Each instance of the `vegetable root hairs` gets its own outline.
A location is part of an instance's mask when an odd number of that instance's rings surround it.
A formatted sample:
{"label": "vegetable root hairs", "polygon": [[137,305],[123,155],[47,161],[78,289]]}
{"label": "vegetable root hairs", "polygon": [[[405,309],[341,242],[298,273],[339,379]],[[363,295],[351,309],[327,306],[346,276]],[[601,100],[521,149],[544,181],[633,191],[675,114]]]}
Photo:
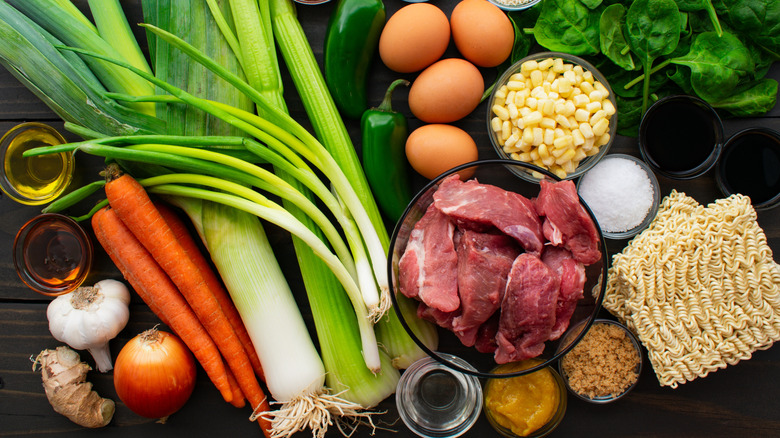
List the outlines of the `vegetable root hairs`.
{"label": "vegetable root hairs", "polygon": [[86,376],[91,367],[80,360],[78,353],[66,346],[61,346],[53,350],[49,349],[41,351],[33,361],[33,371],[37,371],[37,366],[41,367],[43,384],[48,400],[56,412],[62,414],[73,422],[84,427],[93,428],[103,427],[110,422],[115,411],[115,404],[112,400],[102,397],[92,390],[92,384],[86,381]]}
{"label": "vegetable root hairs", "polygon": [[376,428],[373,422],[372,416],[378,413],[367,411],[360,405],[340,398],[340,394],[330,394],[326,392],[316,392],[296,397],[286,402],[274,402],[270,403],[281,405],[279,409],[252,414],[250,421],[259,417],[271,421],[272,426],[270,438],[281,438],[291,436],[295,433],[307,429],[311,430],[313,438],[324,438],[329,425],[340,422],[361,420],[372,428],[372,436]]}

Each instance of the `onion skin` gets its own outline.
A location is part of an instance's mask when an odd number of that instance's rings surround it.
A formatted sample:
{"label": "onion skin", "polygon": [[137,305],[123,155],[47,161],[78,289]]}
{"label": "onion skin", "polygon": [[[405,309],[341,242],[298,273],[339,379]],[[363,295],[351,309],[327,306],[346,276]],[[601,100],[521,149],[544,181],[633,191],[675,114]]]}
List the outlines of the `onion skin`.
{"label": "onion skin", "polygon": [[181,340],[173,334],[155,329],[150,329],[131,339],[122,349],[116,359],[114,369],[114,386],[120,400],[135,413],[146,418],[165,418],[182,408],[194,390],[196,378],[196,365],[192,354]]}

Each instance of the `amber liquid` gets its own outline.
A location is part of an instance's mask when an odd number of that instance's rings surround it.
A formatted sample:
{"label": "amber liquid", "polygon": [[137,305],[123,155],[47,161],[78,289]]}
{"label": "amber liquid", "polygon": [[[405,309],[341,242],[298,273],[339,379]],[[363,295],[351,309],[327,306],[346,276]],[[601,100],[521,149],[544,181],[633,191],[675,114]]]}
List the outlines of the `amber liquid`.
{"label": "amber liquid", "polygon": [[63,143],[47,129],[32,127],[21,132],[11,140],[5,153],[4,165],[4,176],[8,184],[18,193],[19,197],[32,200],[43,199],[56,195],[64,189],[65,180],[70,174],[70,168],[66,154],[52,154],[30,157],[21,156],[25,151],[42,146],[56,145]]}
{"label": "amber liquid", "polygon": [[35,226],[29,233],[24,243],[24,250],[25,266],[29,274],[35,281],[53,288],[63,288],[78,280],[83,272],[89,268],[84,252],[86,247],[85,243],[64,224],[51,221],[43,221]]}

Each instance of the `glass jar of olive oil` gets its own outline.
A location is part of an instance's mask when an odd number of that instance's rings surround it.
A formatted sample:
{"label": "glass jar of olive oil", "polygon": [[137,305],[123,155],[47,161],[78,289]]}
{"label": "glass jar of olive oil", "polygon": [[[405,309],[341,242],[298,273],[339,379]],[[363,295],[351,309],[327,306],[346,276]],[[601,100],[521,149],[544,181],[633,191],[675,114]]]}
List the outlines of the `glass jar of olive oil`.
{"label": "glass jar of olive oil", "polygon": [[45,124],[34,122],[27,122],[16,126],[7,132],[0,140],[0,154],[2,158],[3,166],[0,178],[0,187],[5,194],[15,201],[26,205],[36,205],[48,203],[53,200],[65,190],[70,182],[73,174],[74,166],[72,154],[68,152],[29,157],[24,157],[23,153],[27,150],[39,147],[67,143],[62,135],[53,128]]}

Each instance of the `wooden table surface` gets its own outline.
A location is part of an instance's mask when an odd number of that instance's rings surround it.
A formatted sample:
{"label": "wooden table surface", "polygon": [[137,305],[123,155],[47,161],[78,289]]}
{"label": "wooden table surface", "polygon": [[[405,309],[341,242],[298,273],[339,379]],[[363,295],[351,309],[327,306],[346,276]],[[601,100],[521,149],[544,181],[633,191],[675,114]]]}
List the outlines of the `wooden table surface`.
{"label": "wooden table surface", "polygon": [[[196,388],[190,401],[164,424],[137,416],[119,401],[113,388],[111,373],[90,372],[89,378],[99,393],[118,402],[115,417],[108,427],[94,430],[83,429],[53,411],[43,391],[39,372],[33,372],[30,358],[42,350],[60,345],[49,333],[45,312],[50,300],[26,288],[14,271],[11,254],[13,239],[20,226],[39,212],[39,208],[19,205],[2,194],[0,198],[0,437],[31,437],[46,436],[71,437],[205,437],[228,433],[232,436],[261,436],[257,426],[248,422],[249,408],[237,409],[224,402],[200,368]],[[623,400],[609,405],[591,405],[569,396],[567,413],[552,437],[584,436],[589,437],[662,436],[709,437],[746,436],[761,437],[780,436],[780,348],[755,352],[751,359],[674,389],[659,386],[647,360],[637,388]],[[62,124],[58,117],[3,69],[0,73],[0,134],[23,121],[42,121],[62,130]],[[333,3],[316,6],[298,6],[299,16],[317,56],[321,60],[324,31]],[[684,191],[701,203],[709,203],[720,196],[711,173],[690,181],[674,181],[659,177],[663,196],[673,189]],[[113,358],[130,338],[159,322],[142,301],[134,296],[129,324],[110,345]],[[473,114],[456,124],[470,132],[479,146],[480,158],[494,158],[485,128],[486,107],[483,103]],[[295,294],[305,296],[296,270],[289,236],[274,233],[271,237]],[[780,131],[780,108],[776,108],[762,118],[729,120],[724,123],[727,136],[747,127],[762,126]],[[377,430],[377,437],[413,436],[398,419],[392,396],[378,407],[387,413],[379,417],[393,431]],[[770,247],[780,253],[780,209],[759,212],[758,220],[767,235]],[[384,88],[397,76],[376,61],[370,88],[371,103],[377,105]],[[98,249],[94,268],[87,280],[88,284],[106,277],[121,279],[120,275],[102,250]],[[82,155],[77,157],[77,183],[96,180],[101,161]],[[305,123],[305,114],[291,82],[285,78],[287,100],[293,116]],[[636,139],[619,136],[611,151],[638,155]],[[482,417],[466,437],[485,437],[497,435]],[[399,90],[394,103],[398,109],[410,116],[410,129],[419,126],[420,122],[412,118],[405,103],[407,90]],[[131,23],[141,21],[140,1],[123,1]],[[359,127],[356,121],[348,120],[348,129],[359,147]],[[385,0],[388,15],[405,4],[400,0]],[[609,241],[610,255],[620,251],[626,241]],[[456,2],[441,0],[434,2],[448,14]],[[780,66],[776,63],[769,74],[780,79]],[[370,436],[370,428],[358,429],[356,437]],[[495,71],[484,70],[486,81],[494,79]],[[425,182],[418,176],[414,183],[420,186]],[[75,136],[65,133],[68,140],[79,140]],[[81,357],[91,362],[89,355],[84,352]],[[334,429],[328,436],[339,436]]]}

